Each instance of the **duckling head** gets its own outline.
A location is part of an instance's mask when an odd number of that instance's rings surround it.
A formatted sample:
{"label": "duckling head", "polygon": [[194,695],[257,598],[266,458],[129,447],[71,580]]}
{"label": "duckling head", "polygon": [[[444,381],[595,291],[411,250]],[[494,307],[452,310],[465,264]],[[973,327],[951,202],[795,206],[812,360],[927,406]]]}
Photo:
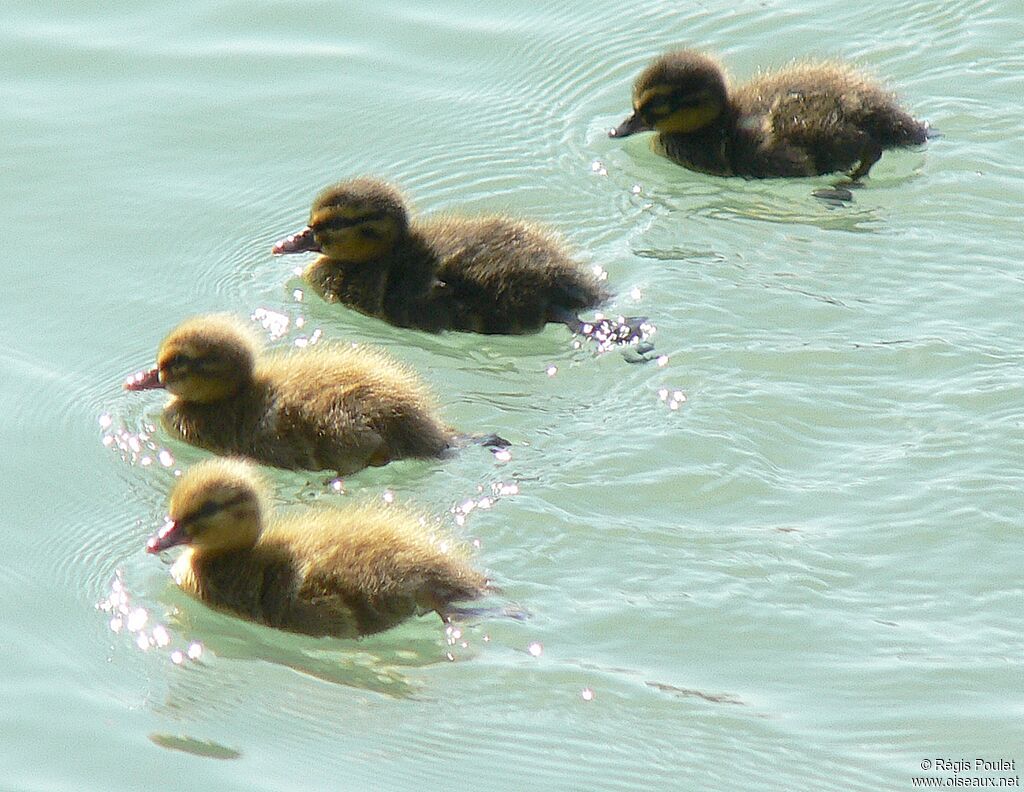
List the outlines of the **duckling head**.
{"label": "duckling head", "polygon": [[725,76],[721,67],[716,61],[705,54],[687,50],[682,50],[665,54],[655,60],[638,76],[633,91],[633,113],[614,129],[609,131],[609,137],[624,137],[643,131],[655,131],[668,134],[683,134],[695,131],[711,123],[721,115],[727,105],[727,88]]}
{"label": "duckling head", "polygon": [[323,253],[328,258],[346,263],[361,263],[385,257],[408,229],[408,217],[404,199],[397,189],[386,183],[372,179],[355,179],[332,185],[319,194],[313,204],[308,227],[275,244],[271,251],[276,255],[311,251]]}
{"label": "duckling head", "polygon": [[184,401],[196,403],[210,403],[233,396],[252,378],[256,358],[260,348],[260,341],[249,328],[233,317],[222,315],[205,315],[187,320],[172,331],[161,344],[158,352],[156,369],[131,376],[124,386],[126,390],[144,390],[163,387]]}
{"label": "duckling head", "polygon": [[198,552],[213,554],[249,548],[255,544],[262,529],[267,486],[251,464],[239,459],[219,458],[204,461],[188,470],[176,484],[169,501],[167,523],[147,541],[147,552],[156,553],[178,545],[190,545]]}

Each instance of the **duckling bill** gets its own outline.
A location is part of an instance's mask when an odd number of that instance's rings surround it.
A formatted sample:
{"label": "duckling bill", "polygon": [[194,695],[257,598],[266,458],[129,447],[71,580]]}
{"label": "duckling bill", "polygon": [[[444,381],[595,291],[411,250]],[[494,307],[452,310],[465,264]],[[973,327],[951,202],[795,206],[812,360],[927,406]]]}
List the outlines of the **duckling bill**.
{"label": "duckling bill", "polygon": [[241,322],[229,316],[209,315],[188,319],[169,334],[160,345],[155,369],[130,377],[123,387],[131,391],[164,388],[172,394],[161,418],[167,430],[190,444],[221,454],[242,455],[262,463],[288,469],[331,470],[343,475],[403,458],[437,458],[445,455],[458,437],[440,420],[429,392],[417,376],[380,350],[322,343],[305,349],[266,354],[254,333]]}
{"label": "duckling bill", "polygon": [[146,544],[147,553],[157,553],[179,545],[187,548],[172,566],[172,577],[185,592],[214,608],[274,628],[310,635],[348,638],[380,632],[412,616],[433,611],[446,620],[453,602],[478,598],[489,590],[486,578],[424,528],[417,516],[396,507],[368,505],[346,508],[309,508],[275,519],[267,505],[267,485],[251,464],[237,459],[215,459],[202,462],[187,471],[176,484],[169,501],[168,521]]}
{"label": "duckling bill", "polygon": [[903,110],[892,94],[846,65],[828,62],[808,62],[756,77],[748,83],[731,87],[721,66],[707,54],[684,49],[657,57],[637,78],[633,91],[633,113],[608,134],[612,137],[624,137],[649,130],[657,133],[651,144],[656,152],[689,169],[711,175],[753,178],[813,176],[845,170],[853,182],[867,175],[884,150],[923,144],[929,136],[929,127]]}
{"label": "duckling bill", "polygon": [[451,216],[410,219],[405,200],[395,187],[379,180],[363,178],[342,182],[324,190],[314,201],[308,227],[274,244],[273,255],[315,252],[322,254],[306,268],[303,277],[326,301],[341,303],[394,325],[432,332],[451,330],[490,334],[521,334],[538,332],[549,322],[563,323],[579,333],[584,326],[577,313],[599,305],[610,297],[596,277],[572,257],[563,242],[551,232],[531,223],[500,216],[470,218]]}

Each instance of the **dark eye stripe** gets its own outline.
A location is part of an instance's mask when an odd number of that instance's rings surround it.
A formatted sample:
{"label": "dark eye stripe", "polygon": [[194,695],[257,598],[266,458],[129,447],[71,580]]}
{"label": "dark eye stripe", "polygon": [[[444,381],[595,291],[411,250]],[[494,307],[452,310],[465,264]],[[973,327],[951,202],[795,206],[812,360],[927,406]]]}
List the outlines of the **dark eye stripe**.
{"label": "dark eye stripe", "polygon": [[175,368],[192,364],[196,360],[192,357],[184,354],[178,353],[169,357],[163,361],[163,368]]}
{"label": "dark eye stripe", "polygon": [[179,371],[183,369],[196,373],[200,373],[224,368],[224,362],[207,357],[203,358],[190,356],[183,354],[175,354],[163,361],[161,368],[165,370],[175,370]]}
{"label": "dark eye stripe", "polygon": [[316,232],[327,230],[339,230],[367,223],[386,219],[387,215],[382,211],[374,211],[353,218],[343,217],[332,217],[326,220],[316,222],[313,227]]}
{"label": "dark eye stripe", "polygon": [[671,94],[654,96],[638,109],[643,113],[654,113],[658,115],[668,115],[666,111],[697,107],[707,100],[706,94],[673,93]]}
{"label": "dark eye stripe", "polygon": [[223,509],[231,508],[245,502],[249,497],[245,494],[240,494],[224,502],[210,501],[180,520],[183,523],[189,523],[208,518],[212,516]]}

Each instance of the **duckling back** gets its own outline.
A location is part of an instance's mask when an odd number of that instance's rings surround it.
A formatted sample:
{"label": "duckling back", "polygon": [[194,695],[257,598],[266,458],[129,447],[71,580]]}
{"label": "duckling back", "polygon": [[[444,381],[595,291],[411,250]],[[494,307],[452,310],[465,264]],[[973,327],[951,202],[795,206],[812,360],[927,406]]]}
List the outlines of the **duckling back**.
{"label": "duckling back", "polygon": [[[736,154],[733,158],[739,175],[817,175],[850,169],[860,161],[865,174],[884,149],[922,144],[927,140],[927,125],[916,120],[899,106],[894,96],[846,65],[835,63],[806,63],[763,75],[735,89],[732,98],[736,113]],[[865,154],[871,161],[864,163]]]}
{"label": "duckling back", "polygon": [[564,243],[554,234],[526,222],[497,217],[468,218],[442,217],[421,221],[413,229],[428,241],[438,262],[437,279],[444,285],[437,289],[438,293],[451,292],[450,329],[493,334],[519,334],[537,332],[549,321],[562,321],[583,309],[595,307],[608,298],[597,279],[566,252]]}
{"label": "duckling back", "polygon": [[188,442],[220,454],[240,454],[264,463],[288,469],[333,470],[344,476],[368,466],[380,466],[397,459],[441,457],[449,447],[453,433],[440,419],[425,387],[414,374],[380,350],[325,345],[314,348],[267,355],[258,359],[251,382],[232,398],[205,405],[175,399],[164,412],[164,424]]}
{"label": "duckling back", "polygon": [[274,254],[316,251],[323,254],[304,271],[304,278],[328,301],[339,302],[395,325],[435,332],[447,330],[513,334],[537,332],[549,321],[567,322],[581,309],[595,306],[608,297],[594,276],[572,258],[563,242],[554,235],[528,223],[498,216],[475,218],[440,217],[410,222],[401,193],[390,184],[371,179],[355,179],[326,188],[314,201],[309,227],[273,245]]}
{"label": "duckling back", "polygon": [[686,168],[714,175],[754,178],[808,176],[849,169],[853,181],[867,174],[884,149],[923,143],[927,136],[927,125],[912,118],[887,91],[845,65],[834,63],[805,63],[757,77],[746,84],[731,87],[721,66],[711,56],[690,50],[679,50],[656,58],[639,76],[633,88],[633,113],[609,135],[622,138],[640,132],[655,131],[654,149]]}
{"label": "duckling back", "polygon": [[416,516],[396,507],[367,505],[345,509],[310,509],[269,524],[253,549],[209,557],[190,551],[176,565],[175,576],[182,588],[207,604],[268,626],[313,635],[352,637],[382,631],[413,615],[433,610],[443,614],[449,603],[480,597],[486,590],[487,579],[470,567],[458,553],[448,550],[422,526]]}

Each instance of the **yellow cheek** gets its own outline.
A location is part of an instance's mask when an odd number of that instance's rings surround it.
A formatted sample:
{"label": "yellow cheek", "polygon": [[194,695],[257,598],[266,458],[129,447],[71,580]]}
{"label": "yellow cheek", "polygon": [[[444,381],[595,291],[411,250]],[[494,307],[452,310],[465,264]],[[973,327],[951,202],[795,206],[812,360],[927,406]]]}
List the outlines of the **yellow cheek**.
{"label": "yellow cheek", "polygon": [[657,131],[662,133],[677,134],[687,133],[702,128],[720,116],[721,106],[717,103],[710,102],[699,106],[680,109],[656,121],[654,126]]}
{"label": "yellow cheek", "polygon": [[236,383],[228,379],[219,379],[189,375],[188,376],[171,378],[164,384],[169,392],[187,401],[197,403],[208,403],[217,401],[231,396],[237,388]]}
{"label": "yellow cheek", "polygon": [[[385,228],[383,224],[370,223],[333,233],[322,241],[323,252],[331,258],[360,263],[385,256],[389,251],[393,243],[393,235],[390,228]],[[375,235],[366,235],[358,229],[368,227],[377,232]]]}

